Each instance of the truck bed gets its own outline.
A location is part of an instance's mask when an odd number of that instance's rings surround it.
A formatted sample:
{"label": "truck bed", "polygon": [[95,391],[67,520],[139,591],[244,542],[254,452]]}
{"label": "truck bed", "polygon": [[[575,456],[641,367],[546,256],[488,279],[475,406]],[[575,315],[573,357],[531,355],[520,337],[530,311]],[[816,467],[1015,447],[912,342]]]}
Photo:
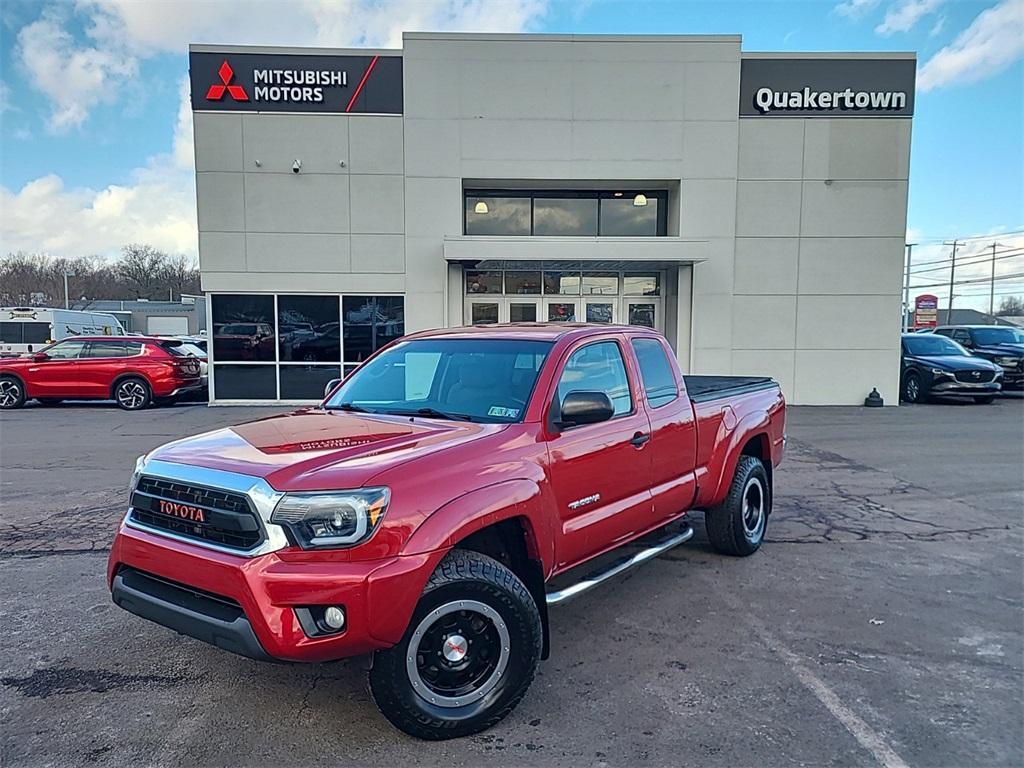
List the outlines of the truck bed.
{"label": "truck bed", "polygon": [[683,379],[690,398],[693,402],[698,403],[770,388],[778,386],[774,379],[767,377],[745,376],[687,375]]}

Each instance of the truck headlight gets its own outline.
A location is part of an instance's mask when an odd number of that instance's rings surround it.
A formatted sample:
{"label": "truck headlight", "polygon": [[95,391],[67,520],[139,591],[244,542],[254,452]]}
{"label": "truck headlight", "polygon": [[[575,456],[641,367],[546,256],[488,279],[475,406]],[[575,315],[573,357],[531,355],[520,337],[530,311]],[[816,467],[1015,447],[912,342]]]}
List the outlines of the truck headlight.
{"label": "truck headlight", "polygon": [[369,539],[378,527],[386,511],[390,498],[390,490],[385,487],[330,492],[291,493],[285,495],[278,503],[271,516],[271,521],[289,529],[301,547],[305,549],[326,548],[348,548],[359,544]]}
{"label": "truck headlight", "polygon": [[137,458],[134,470],[130,480],[128,489],[129,497],[133,494],[144,469],[146,462],[146,455],[142,455]]}
{"label": "truck headlight", "polygon": [[1017,365],[1018,358],[1014,357],[996,357],[994,360],[995,363],[1001,366],[1008,367],[1013,367]]}

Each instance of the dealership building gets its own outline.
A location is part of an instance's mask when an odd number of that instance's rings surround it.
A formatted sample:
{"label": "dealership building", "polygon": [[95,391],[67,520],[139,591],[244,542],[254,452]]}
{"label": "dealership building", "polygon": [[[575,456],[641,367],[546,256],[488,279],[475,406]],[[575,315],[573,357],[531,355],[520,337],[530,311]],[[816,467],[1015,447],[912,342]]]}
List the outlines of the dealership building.
{"label": "dealership building", "polygon": [[897,403],[900,318],[915,61],[913,54],[870,53],[772,54],[743,52],[739,36],[610,36],[405,33],[402,50],[324,49],[193,45],[190,49],[200,260],[211,345],[211,397],[216,403],[319,400],[324,384],[402,334],[428,328],[498,322],[608,322],[652,326],[666,334],[685,373],[772,375],[796,404],[855,404],[875,386],[889,404]]}

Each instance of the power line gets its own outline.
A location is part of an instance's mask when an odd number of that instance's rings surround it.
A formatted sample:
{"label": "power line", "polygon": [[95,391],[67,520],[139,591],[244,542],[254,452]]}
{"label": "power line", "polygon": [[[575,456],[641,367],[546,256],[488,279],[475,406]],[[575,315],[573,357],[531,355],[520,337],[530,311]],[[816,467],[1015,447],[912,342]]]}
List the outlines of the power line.
{"label": "power line", "polygon": [[[952,260],[949,258],[923,262],[918,262],[912,265],[915,267],[925,266],[933,264],[949,264]],[[1012,251],[1019,251],[1024,250],[1024,246],[1015,246],[1006,248],[1006,250],[997,252],[997,253],[1006,253]],[[963,258],[973,258],[984,255],[989,258],[990,254],[980,251],[969,255]]]}
{"label": "power line", "polygon": [[[956,238],[961,241],[988,240],[995,238],[1004,237],[1020,234],[1024,234],[1024,229],[1018,229],[1001,232],[997,232],[981,235]],[[949,238],[934,238],[930,239],[918,239],[915,243],[919,245],[932,244],[938,244],[946,242]]]}
{"label": "power line", "polygon": [[[987,264],[993,260],[990,254],[980,253],[964,258],[971,259],[978,259],[975,261],[970,261],[958,260],[958,267],[965,267],[980,264]],[[1016,249],[1015,252],[1002,251],[996,253],[1004,255],[997,255],[996,261],[1009,258],[1018,258],[1024,255],[1024,248],[1020,249]],[[909,274],[916,274],[944,270],[949,264],[951,260],[947,260],[946,265],[922,269],[911,269]]]}
{"label": "power line", "polygon": [[[918,288],[943,287],[948,285],[953,287],[963,285],[990,282],[989,277],[971,279],[950,283],[945,282],[911,286],[911,289]],[[996,278],[996,282],[1011,279],[1024,279],[1024,272],[1020,272],[1013,274],[1000,276]]]}

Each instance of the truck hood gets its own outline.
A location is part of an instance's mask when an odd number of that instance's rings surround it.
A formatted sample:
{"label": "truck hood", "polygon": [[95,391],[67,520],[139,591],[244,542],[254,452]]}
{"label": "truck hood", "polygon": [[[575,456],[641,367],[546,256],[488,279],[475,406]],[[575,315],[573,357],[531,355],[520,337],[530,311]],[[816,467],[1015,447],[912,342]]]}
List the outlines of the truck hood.
{"label": "truck hood", "polygon": [[976,347],[971,351],[995,355],[1017,357],[1024,355],[1024,344],[1010,343],[1000,343],[998,344],[989,344]]}
{"label": "truck hood", "polygon": [[147,458],[232,472],[263,478],[275,489],[283,491],[332,490],[365,486],[379,473],[408,461],[493,435],[505,429],[507,425],[457,422],[416,417],[307,410],[272,417],[179,440],[156,449]]}

